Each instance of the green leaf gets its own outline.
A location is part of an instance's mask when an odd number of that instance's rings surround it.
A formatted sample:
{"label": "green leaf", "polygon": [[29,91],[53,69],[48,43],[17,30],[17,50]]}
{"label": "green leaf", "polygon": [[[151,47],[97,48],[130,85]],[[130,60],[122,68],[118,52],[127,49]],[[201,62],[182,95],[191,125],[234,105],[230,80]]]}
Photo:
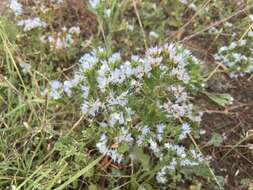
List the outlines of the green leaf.
{"label": "green leaf", "polygon": [[96,185],[92,184],[89,186],[89,190],[97,190],[97,189]]}
{"label": "green leaf", "polygon": [[231,105],[233,101],[233,97],[229,94],[225,93],[211,93],[205,92],[206,95],[213,101],[219,105],[224,107],[228,105]]}
{"label": "green leaf", "polygon": [[211,140],[206,144],[211,145],[212,145],[216,147],[220,146],[222,144],[223,140],[222,136],[220,134],[216,133],[212,133],[212,135]]}
{"label": "green leaf", "polygon": [[143,185],[143,186],[145,190],[153,190],[155,188],[151,187],[153,186],[147,183],[146,183],[144,184]]}
{"label": "green leaf", "polygon": [[216,176],[216,177],[218,181],[222,188],[223,186],[224,188],[225,182],[225,180],[223,176]]}
{"label": "green leaf", "polygon": [[129,145],[126,143],[124,143],[120,145],[118,149],[118,152],[122,154],[123,154],[129,149]]}
{"label": "green leaf", "polygon": [[201,190],[201,183],[198,183],[190,186],[190,190]]}
{"label": "green leaf", "polygon": [[144,154],[143,150],[139,148],[136,146],[135,148],[134,146],[132,153],[138,161],[140,161],[144,169],[150,169],[150,163],[149,165],[150,161],[150,157],[146,154]]}

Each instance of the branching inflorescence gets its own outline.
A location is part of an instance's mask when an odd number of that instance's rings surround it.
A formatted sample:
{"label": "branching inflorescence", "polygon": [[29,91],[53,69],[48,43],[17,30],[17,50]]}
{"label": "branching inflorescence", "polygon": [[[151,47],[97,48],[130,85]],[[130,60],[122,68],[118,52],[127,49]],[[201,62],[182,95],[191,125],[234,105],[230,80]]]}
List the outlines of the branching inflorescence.
{"label": "branching inflorescence", "polygon": [[67,49],[71,47],[77,40],[80,34],[80,27],[78,26],[67,27],[65,26],[61,28],[61,31],[49,31],[46,29],[53,26],[49,26],[53,23],[48,23],[47,19],[47,14],[49,14],[48,12],[52,9],[57,9],[57,6],[59,6],[65,1],[63,0],[50,0],[49,3],[53,5],[51,7],[47,6],[44,5],[43,2],[35,4],[35,5],[31,7],[38,12],[35,17],[32,17],[28,16],[24,13],[26,9],[26,7],[21,4],[18,0],[11,0],[9,6],[10,10],[11,9],[15,16],[15,20],[17,21],[17,25],[21,27],[23,27],[22,28],[24,32],[30,32],[34,30],[40,30],[42,31],[42,35],[40,34],[39,38],[42,43],[47,45],[49,46],[51,50],[56,50]]}
{"label": "branching inflorescence", "polygon": [[253,32],[249,32],[245,38],[246,39],[241,39],[238,41],[231,42],[228,46],[224,46],[220,48],[219,48],[218,52],[215,56],[215,59],[222,62],[229,68],[230,74],[232,78],[240,76],[243,76],[248,73],[249,74],[253,72],[253,45],[252,47],[253,41]]}
{"label": "branching inflorescence", "polygon": [[75,72],[74,77],[70,80],[62,82],[56,81],[51,81],[50,97],[56,100],[63,97],[65,93],[69,97],[77,96],[82,97],[80,109],[81,113],[86,116],[88,123],[87,127],[96,127],[98,130],[99,139],[96,143],[96,147],[100,153],[109,157],[116,163],[127,162],[131,157],[131,150],[135,147],[149,149],[149,154],[161,161],[166,161],[166,165],[162,169],[157,175],[157,182],[166,182],[163,176],[169,172],[173,172],[178,167],[189,167],[197,165],[202,162],[202,158],[193,148],[189,149],[181,144],[191,131],[196,132],[196,128],[201,120],[202,113],[197,110],[191,102],[191,98],[188,94],[196,92],[203,87],[202,78],[200,68],[200,63],[190,52],[179,45],[171,44],[160,47],[149,48],[144,56],[133,55],[130,61],[123,61],[120,53],[115,53],[111,54],[103,48],[94,49],[89,53],[84,54],[79,61],[80,63],[79,70]]}

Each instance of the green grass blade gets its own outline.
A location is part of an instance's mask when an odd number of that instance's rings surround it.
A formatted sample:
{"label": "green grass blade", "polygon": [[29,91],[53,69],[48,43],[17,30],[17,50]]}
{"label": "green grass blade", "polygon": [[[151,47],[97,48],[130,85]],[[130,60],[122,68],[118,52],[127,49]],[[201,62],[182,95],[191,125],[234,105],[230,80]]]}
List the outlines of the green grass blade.
{"label": "green grass blade", "polygon": [[50,181],[48,186],[47,186],[46,190],[51,190],[54,185],[56,182],[61,176],[61,175],[65,170],[67,166],[67,164],[65,164],[63,168],[57,173],[59,174],[56,174],[56,175],[51,182]]}
{"label": "green grass blade", "polygon": [[35,170],[33,174],[29,176],[26,180],[17,187],[16,190],[20,190],[28,181],[32,179],[32,177],[36,175],[42,168],[42,166],[40,166],[36,169],[38,170]]}
{"label": "green grass blade", "polygon": [[101,160],[103,156],[101,156],[92,162],[87,166],[78,172],[68,180],[61,185],[54,190],[61,190],[65,188],[71,183],[73,182],[81,176],[83,175],[97,164]]}

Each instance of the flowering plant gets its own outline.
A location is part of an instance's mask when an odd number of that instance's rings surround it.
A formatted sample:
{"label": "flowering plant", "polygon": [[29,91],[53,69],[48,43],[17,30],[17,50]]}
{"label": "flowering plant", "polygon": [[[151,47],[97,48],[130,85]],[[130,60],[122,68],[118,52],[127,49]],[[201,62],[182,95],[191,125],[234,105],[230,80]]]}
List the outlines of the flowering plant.
{"label": "flowering plant", "polygon": [[228,67],[230,72],[230,76],[233,77],[243,76],[247,73],[252,73],[253,71],[253,55],[252,50],[253,36],[253,32],[249,32],[245,38],[246,39],[241,39],[238,41],[232,42],[227,46],[220,47],[217,54],[215,55],[215,59],[219,61],[221,61]]}
{"label": "flowering plant", "polygon": [[166,175],[177,170],[176,168],[190,167],[201,164],[203,158],[194,149],[183,146],[184,141],[190,133],[197,134],[197,129],[198,125],[201,120],[202,113],[195,108],[191,100],[190,94],[197,92],[203,88],[203,82],[201,72],[201,64],[190,52],[179,45],[171,44],[158,47],[153,47],[148,49],[143,57],[136,55],[132,55],[131,60],[124,62],[120,53],[110,53],[101,47],[93,50],[89,53],[84,54],[79,61],[80,63],[79,70],[75,72],[74,77],[63,82],[57,81],[52,81],[49,93],[50,97],[56,100],[62,98],[64,94],[73,97],[81,96],[80,109],[81,113],[86,117],[86,123],[85,130],[91,128],[95,129],[98,139],[95,143],[99,153],[112,159],[116,164],[126,164],[132,159],[138,159],[135,154],[137,149],[150,156],[152,155],[162,163],[165,163],[160,171],[156,175],[157,182],[164,183],[168,182]]}
{"label": "flowering plant", "polygon": [[[32,34],[33,31],[38,31],[34,33],[41,43],[45,45],[45,46],[49,45],[51,51],[60,50],[64,50],[69,49],[77,44],[78,40],[80,37],[80,28],[78,24],[70,27],[64,26],[59,29],[55,26],[54,19],[50,18],[48,15],[54,16],[57,12],[57,9],[59,9],[64,5],[62,0],[56,0],[58,1],[52,0],[48,1],[47,3],[43,1],[39,3],[39,2],[29,6],[23,6],[22,1],[15,0],[11,0],[9,6],[9,7],[14,14],[17,25],[21,27],[23,31],[27,33]],[[27,17],[24,11],[28,12],[32,10],[36,10],[36,13],[34,17]]]}

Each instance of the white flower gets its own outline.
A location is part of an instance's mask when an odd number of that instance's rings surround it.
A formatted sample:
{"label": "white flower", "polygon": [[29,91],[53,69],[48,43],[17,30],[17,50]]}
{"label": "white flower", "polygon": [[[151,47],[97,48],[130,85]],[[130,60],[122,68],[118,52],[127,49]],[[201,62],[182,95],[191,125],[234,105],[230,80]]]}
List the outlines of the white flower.
{"label": "white flower", "polygon": [[134,25],[128,24],[127,27],[128,30],[132,32],[134,29]]}
{"label": "white flower", "polygon": [[153,31],[152,30],[149,34],[150,36],[155,38],[159,38],[159,34]]}
{"label": "white flower", "polygon": [[44,28],[48,25],[46,23],[40,20],[41,19],[37,17],[35,18],[23,20],[20,20],[17,24],[18,26],[22,26],[23,27],[23,31],[26,32],[27,32],[35,28],[40,28],[40,27]]}
{"label": "white flower", "polygon": [[143,66],[144,66],[143,71],[146,75],[147,74],[152,70],[152,64],[157,62],[154,62],[157,60],[153,59],[149,60],[151,59],[147,59]]}
{"label": "white flower", "polygon": [[119,163],[123,160],[123,156],[119,154],[116,150],[110,150],[108,154],[112,159],[113,161]]}
{"label": "white flower", "polygon": [[83,85],[81,88],[82,90],[82,97],[86,99],[87,97],[88,99],[89,91],[89,87]]}
{"label": "white flower", "polygon": [[92,69],[92,68],[98,61],[98,60],[95,56],[88,53],[85,54],[81,57],[79,61],[81,64],[83,71],[86,71]]}
{"label": "white flower", "polygon": [[137,141],[138,142],[136,142],[138,146],[141,146],[142,145],[145,138],[150,132],[150,129],[146,126],[142,127],[141,127],[137,130],[141,131],[141,135],[138,136]]}
{"label": "white flower", "polygon": [[111,9],[106,9],[104,10],[104,14],[106,17],[110,17],[111,13]]}
{"label": "white flower", "polygon": [[167,168],[163,167],[165,168],[161,168],[163,169],[156,174],[156,178],[157,182],[161,184],[165,184],[168,180],[167,179],[165,169]]}
{"label": "white flower", "polygon": [[139,55],[132,55],[131,58],[131,60],[135,62],[139,62],[141,58],[140,57]]}
{"label": "white flower", "polygon": [[191,153],[194,159],[195,159],[199,162],[203,162],[204,160],[203,156],[201,154],[197,154],[195,150],[191,149],[193,150],[190,150]]}
{"label": "white flower", "polygon": [[185,116],[189,108],[188,105],[182,104],[184,105],[174,104],[172,102],[168,102],[168,103],[163,105],[163,106],[167,112],[167,117],[171,117],[178,118]]}
{"label": "white flower", "polygon": [[249,37],[253,37],[253,31],[249,31],[248,34]]}
{"label": "white flower", "polygon": [[177,145],[171,144],[172,143],[167,143],[163,146],[169,150],[174,151],[178,157],[184,158],[186,157],[185,148],[185,147]]}
{"label": "white flower", "polygon": [[125,74],[123,73],[125,72],[120,69],[115,69],[115,70],[111,72],[111,74],[109,78],[109,81],[113,83],[114,84],[119,83],[119,84],[123,83],[126,78]]}
{"label": "white flower", "polygon": [[26,73],[30,72],[31,66],[30,64],[25,63],[21,63],[20,66],[22,68],[22,72],[26,74]]}
{"label": "white flower", "polygon": [[190,8],[195,11],[197,11],[197,7],[194,3],[190,3],[189,8]]}
{"label": "white flower", "polygon": [[177,162],[175,158],[173,158],[169,165],[170,166],[167,166],[168,169],[174,171],[175,171],[177,164]]}
{"label": "white flower", "polygon": [[61,88],[62,87],[62,83],[56,80],[55,80],[51,81],[50,85],[51,83],[51,87],[53,90],[57,90]]}
{"label": "white flower", "polygon": [[146,60],[149,66],[150,65],[160,65],[163,59],[162,57],[154,57],[156,58],[152,57],[148,57],[148,59]]}
{"label": "white flower", "polygon": [[109,56],[109,61],[108,59],[109,63],[112,63],[113,64],[121,60],[121,55],[118,51],[117,53],[113,53],[111,56],[110,58]]}
{"label": "white flower", "polygon": [[187,134],[188,134],[192,131],[191,130],[188,123],[184,123],[182,126],[182,131],[179,137],[180,140],[184,140],[182,139],[186,138]]}
{"label": "white flower", "polygon": [[225,22],[224,25],[226,27],[232,27],[233,25],[233,24],[229,22]]}
{"label": "white flower", "polygon": [[176,76],[178,80],[180,80],[187,84],[190,80],[190,78],[189,74],[188,74],[186,69],[180,65],[176,66],[178,67],[172,69],[171,74],[172,76]]}
{"label": "white flower", "polygon": [[163,49],[161,47],[155,46],[156,47],[151,47],[146,50],[146,55],[151,56],[159,55],[161,53]]}
{"label": "white flower", "polygon": [[102,105],[102,104],[98,98],[91,106],[89,112],[93,117],[95,116],[99,109]]}
{"label": "white flower", "polygon": [[130,143],[131,142],[134,140],[129,132],[127,128],[122,128],[121,131],[121,135],[117,137],[116,136],[116,141],[117,143],[126,142]]}
{"label": "white flower", "polygon": [[75,85],[73,85],[72,81],[64,81],[63,86],[63,90],[66,94],[67,93],[68,96],[71,96],[72,93],[71,88]]}
{"label": "white flower", "polygon": [[128,92],[127,90],[126,92],[124,92],[118,96],[114,97],[114,94],[111,92],[109,96],[108,101],[107,101],[109,106],[118,105],[122,106],[126,106],[128,102],[127,96]]}
{"label": "white flower", "polygon": [[78,84],[81,80],[82,78],[79,73],[76,72],[74,75],[74,78],[70,80],[67,80],[63,82],[63,91],[69,96],[73,95],[72,94],[72,88],[78,85]]}
{"label": "white flower", "polygon": [[232,50],[232,49],[236,48],[237,44],[236,42],[232,42],[228,47],[228,49]]}
{"label": "white flower", "polygon": [[56,40],[55,47],[57,49],[61,49],[66,47],[66,46],[62,40],[60,40],[62,39],[58,37]]}
{"label": "white flower", "polygon": [[83,114],[87,114],[89,109],[89,101],[88,103],[85,99],[85,102],[84,100],[81,106],[81,111]]}
{"label": "white flower", "polygon": [[196,162],[191,161],[188,159],[183,159],[182,161],[181,159],[180,165],[183,166],[193,166],[200,165]]}
{"label": "white flower", "polygon": [[75,34],[74,33],[78,35],[80,34],[80,27],[79,26],[75,27],[76,26],[69,28],[69,31],[67,31],[71,34]]}
{"label": "white flower", "polygon": [[51,97],[56,100],[61,98],[61,94],[60,90],[61,90],[63,86],[62,83],[56,80],[52,80],[54,81],[51,81],[50,86],[51,84],[51,91],[49,95]]}
{"label": "white flower", "polygon": [[89,2],[92,8],[95,9],[99,6],[100,2],[100,0],[89,0]]}
{"label": "white flower", "polygon": [[100,153],[104,155],[110,156],[114,162],[118,162],[119,163],[123,160],[123,156],[119,154],[116,150],[113,150],[107,147],[108,138],[107,137],[105,134],[102,134],[100,138],[98,143],[96,145]]}
{"label": "white flower", "polygon": [[55,100],[62,98],[61,97],[61,96],[60,92],[56,91],[51,91],[49,94],[49,96]]}
{"label": "white flower", "polygon": [[181,2],[183,4],[188,4],[188,1],[186,0],[179,0],[179,2]]}
{"label": "white flower", "polygon": [[253,15],[249,15],[249,17],[251,21],[252,23],[253,21]]}
{"label": "white flower", "polygon": [[45,35],[41,37],[40,38],[41,42],[44,43],[49,43],[51,49],[62,49],[71,47],[71,46],[74,42],[74,34],[77,35],[81,34],[80,33],[80,28],[78,27],[72,27],[69,29],[68,29],[64,26],[62,29],[62,31],[57,33],[55,36],[49,35]]}
{"label": "white flower", "polygon": [[156,124],[157,130],[156,129],[157,137],[157,138],[160,143],[162,141],[162,137],[164,132],[164,130],[166,127],[166,125],[162,124],[158,124],[157,126]]}
{"label": "white flower", "polygon": [[121,124],[120,125],[124,124],[125,120],[124,119],[123,113],[121,112],[119,113],[114,113],[110,115],[110,119],[109,122],[111,126],[113,126],[117,123]]}
{"label": "white flower", "polygon": [[107,62],[103,60],[104,61],[101,61],[102,64],[99,70],[98,69],[98,74],[104,76],[110,72],[110,70],[109,66]]}
{"label": "white flower", "polygon": [[175,44],[172,43],[168,44],[166,43],[163,47],[164,50],[168,52],[171,57],[173,57],[176,53],[176,48]]}
{"label": "white flower", "polygon": [[154,141],[150,138],[148,142],[149,142],[150,146],[151,151],[152,150],[156,157],[160,159],[161,161],[163,159],[163,155],[160,149],[159,148],[159,147],[155,141]]}
{"label": "white flower", "polygon": [[228,49],[229,48],[225,46],[221,46],[223,47],[219,48],[219,53],[224,52],[222,51],[227,51]]}
{"label": "white flower", "polygon": [[169,87],[168,90],[171,91],[176,98],[175,104],[176,103],[180,103],[185,102],[188,98],[188,96],[186,92],[185,93],[185,88],[179,85],[175,86],[177,85],[173,85]]}
{"label": "white flower", "polygon": [[10,9],[14,12],[15,16],[17,16],[21,15],[23,11],[22,4],[17,1],[19,0],[11,0],[9,5]]}
{"label": "white flower", "polygon": [[97,79],[98,86],[101,91],[104,92],[106,87],[107,86],[109,82],[107,78],[105,77],[98,76]]}
{"label": "white flower", "polygon": [[107,142],[108,140],[106,135],[104,134],[102,134],[100,138],[98,143],[96,145],[98,149],[101,154],[106,155],[109,151],[108,147],[107,146]]}

